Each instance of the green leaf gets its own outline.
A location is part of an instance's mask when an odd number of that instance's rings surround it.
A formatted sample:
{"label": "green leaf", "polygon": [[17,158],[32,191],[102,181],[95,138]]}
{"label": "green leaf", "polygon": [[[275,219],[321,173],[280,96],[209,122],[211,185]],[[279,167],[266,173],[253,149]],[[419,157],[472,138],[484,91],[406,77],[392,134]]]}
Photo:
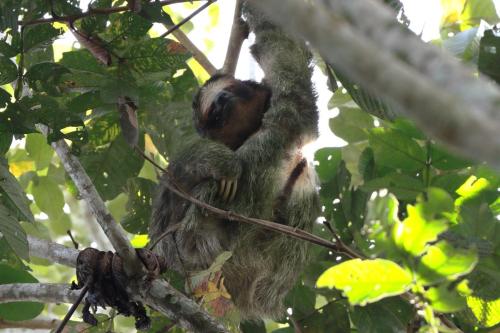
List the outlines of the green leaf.
{"label": "green leaf", "polygon": [[360,86],[360,85],[350,80],[342,73],[335,69],[335,73],[337,77],[352,98],[359,106],[364,112],[369,113],[379,118],[389,120],[393,120],[395,117],[395,113],[393,109],[379,98],[371,94]]}
{"label": "green leaf", "polygon": [[431,304],[432,308],[436,311],[447,313],[456,312],[461,310],[466,307],[466,299],[457,292],[455,288],[453,288],[448,284],[443,284],[436,287],[432,287],[425,291],[424,296]]}
{"label": "green leaf", "polygon": [[34,160],[37,170],[42,170],[49,166],[53,155],[53,150],[49,144],[47,143],[47,139],[42,134],[34,133],[26,135],[26,150],[29,156]]}
{"label": "green leaf", "polygon": [[34,182],[32,189],[32,194],[34,198],[36,205],[52,219],[56,219],[60,218],[63,214],[64,200],[63,194],[59,186],[51,179],[47,177],[39,177],[37,181]]}
{"label": "green leaf", "polygon": [[491,24],[498,23],[499,19],[496,11],[495,4],[492,0],[466,0],[463,10],[460,17],[460,21],[462,21],[462,29],[467,28],[476,24],[481,20],[484,20]]}
{"label": "green leaf", "polygon": [[315,308],[316,299],[316,295],[313,290],[309,287],[302,285],[296,285],[293,289],[289,291],[285,301],[286,306],[293,309],[293,314],[295,318],[300,318],[305,317],[310,314],[314,312]]}
{"label": "green leaf", "polygon": [[374,126],[374,122],[373,117],[358,108],[341,107],[338,116],[330,120],[330,129],[339,137],[350,143],[362,141],[368,139],[368,134],[367,130]]}
{"label": "green leaf", "polygon": [[31,88],[38,91],[46,92],[51,95],[56,96],[60,95],[61,91],[60,87],[58,85],[61,80],[62,75],[70,73],[69,69],[59,64],[50,62],[43,62],[35,65],[30,68],[29,69],[25,76]]}
{"label": "green leaf", "polygon": [[407,332],[407,326],[409,321],[412,320],[413,312],[412,307],[400,299],[394,298],[385,299],[376,303],[363,306],[355,306],[351,314],[351,318],[354,324],[357,328],[358,332],[369,333],[400,333]]}
{"label": "green leaf", "polygon": [[128,213],[121,222],[125,230],[134,234],[147,234],[151,214],[153,198],[156,192],[156,183],[150,180],[138,177],[136,178],[128,179],[127,183],[126,192],[128,195],[128,201],[126,207]]}
{"label": "green leaf", "polygon": [[500,60],[500,54],[498,51],[500,48],[500,36],[494,34],[492,30],[488,30],[484,32],[484,36],[481,40],[480,44],[478,64],[478,68],[480,72],[486,74],[500,85],[500,70],[498,64]]}
{"label": "green leaf", "polygon": [[442,170],[451,170],[462,169],[472,165],[472,162],[462,158],[453,155],[449,153],[441,148],[437,146],[433,145],[431,148],[431,158],[432,166]]}
{"label": "green leaf", "polygon": [[473,27],[473,28],[463,31],[457,33],[453,36],[444,40],[442,44],[444,48],[452,54],[457,58],[461,58],[463,60],[470,61],[474,60],[477,61],[477,57],[479,52],[480,31],[479,27]]}
{"label": "green leaf", "polygon": [[321,182],[325,182],[329,181],[335,177],[338,166],[342,158],[341,154],[341,150],[338,148],[322,148],[316,151],[314,159],[319,164],[316,164],[315,169],[318,175]]}
{"label": "green leaf", "polygon": [[0,85],[3,85],[9,83],[13,81],[17,78],[17,67],[9,58],[2,56],[0,56]]}
{"label": "green leaf", "polygon": [[[45,306],[41,303],[33,302],[12,302],[0,304],[0,318],[7,320],[17,321],[33,319],[40,314]],[[39,281],[27,272],[12,268],[4,264],[0,264],[0,284],[21,283],[36,283]]]}
{"label": "green leaf", "polygon": [[395,173],[391,173],[383,177],[373,179],[367,182],[361,187],[363,191],[371,192],[383,189],[387,189],[391,193],[395,195],[399,200],[415,200],[418,195],[424,193],[425,187],[423,183],[419,180],[404,174]]}
{"label": "green leaf", "polygon": [[190,57],[185,48],[183,47],[177,42],[171,40],[160,38],[153,38],[135,44],[126,52],[124,56],[126,58],[128,68],[140,74],[151,73],[164,73],[163,77],[168,78],[173,75],[176,71],[178,69],[186,67],[185,61]]}
{"label": "green leaf", "polygon": [[54,40],[58,36],[65,32],[63,29],[55,29],[52,25],[48,24],[43,24],[41,25],[31,26],[25,27],[23,48],[25,52],[33,48],[42,46],[46,45]]}
{"label": "green leaf", "polygon": [[5,40],[0,40],[0,54],[8,58],[10,58],[14,57],[19,53],[18,49],[17,49],[10,44],[4,41]]}
{"label": "green leaf", "polygon": [[465,183],[456,190],[456,193],[460,195],[462,199],[469,199],[477,196],[483,191],[490,187],[490,183],[484,178],[478,178],[475,176],[470,176]]}
{"label": "green leaf", "polygon": [[500,323],[500,299],[493,301],[486,301],[480,298],[474,297],[467,297],[467,304],[473,313],[477,320],[478,324],[482,327],[492,327]]}
{"label": "green leaf", "polygon": [[404,135],[401,132],[393,130],[381,128],[375,128],[370,131],[369,137],[370,145],[374,151],[375,163],[395,169],[400,169],[406,171],[415,171],[421,169],[425,164],[426,156],[423,150],[417,142],[411,138]]}
{"label": "green leaf", "polygon": [[349,333],[351,327],[349,319],[347,302],[336,300],[322,307],[320,311],[316,311],[311,313],[302,320],[299,321],[304,333],[332,332],[339,333]]}
{"label": "green leaf", "polygon": [[409,205],[407,207],[408,216],[395,230],[395,242],[405,251],[414,256],[421,255],[426,250],[427,244],[436,240],[438,236],[448,228],[448,223],[444,220],[426,220],[419,208]]}
{"label": "green leaf", "polygon": [[451,281],[456,279],[471,272],[477,263],[478,259],[476,251],[472,250],[459,249],[455,248],[445,241],[439,241],[436,245],[430,246],[427,252],[422,258],[417,268],[417,272],[416,272],[421,283],[428,285],[441,282],[442,281]]}
{"label": "green leaf", "polygon": [[392,235],[394,227],[400,224],[398,217],[398,200],[391,194],[384,196],[377,195],[377,197],[368,201],[367,208],[367,213],[364,225],[361,232],[370,242],[369,246],[366,246],[370,254],[378,254],[380,253],[394,250],[394,245],[392,241]]}
{"label": "green leaf", "polygon": [[34,222],[34,218],[32,213],[29,207],[29,201],[26,197],[21,187],[16,179],[9,171],[7,166],[3,162],[0,158],[0,200],[5,202],[6,199],[10,203],[9,207],[14,207],[18,210],[19,218],[26,221],[30,222]]}
{"label": "green leaf", "polygon": [[[144,162],[143,158],[138,155],[130,148],[121,135],[119,135],[109,145],[98,147],[92,151],[88,151],[82,152],[80,159],[86,171],[104,200],[109,200],[117,196],[124,189],[125,181],[129,178],[137,176]],[[141,135],[141,142],[139,146],[144,146],[144,139]]]}
{"label": "green leaf", "polygon": [[317,286],[322,287],[334,288],[342,290],[347,297],[352,305],[363,305],[377,301],[386,297],[402,294],[410,288],[412,284],[412,277],[410,273],[392,261],[381,259],[369,260],[353,259],[332,267],[323,273],[318,279]]}
{"label": "green leaf", "polygon": [[6,240],[9,245],[16,254],[18,256],[28,261],[29,257],[28,241],[25,233],[18,221],[4,205],[0,201],[0,233]]}

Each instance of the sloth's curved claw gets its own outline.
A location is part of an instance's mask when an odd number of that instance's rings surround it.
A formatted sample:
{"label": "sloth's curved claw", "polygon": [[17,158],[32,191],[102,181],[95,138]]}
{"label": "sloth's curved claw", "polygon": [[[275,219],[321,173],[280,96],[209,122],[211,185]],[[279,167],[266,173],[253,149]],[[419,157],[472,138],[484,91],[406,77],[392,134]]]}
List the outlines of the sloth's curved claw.
{"label": "sloth's curved claw", "polygon": [[222,179],[220,182],[219,186],[219,190],[218,191],[217,196],[221,197],[225,193],[226,183],[226,179]]}
{"label": "sloth's curved claw", "polygon": [[232,202],[234,200],[237,190],[238,184],[238,180],[234,180],[231,193],[228,199],[228,202]]}

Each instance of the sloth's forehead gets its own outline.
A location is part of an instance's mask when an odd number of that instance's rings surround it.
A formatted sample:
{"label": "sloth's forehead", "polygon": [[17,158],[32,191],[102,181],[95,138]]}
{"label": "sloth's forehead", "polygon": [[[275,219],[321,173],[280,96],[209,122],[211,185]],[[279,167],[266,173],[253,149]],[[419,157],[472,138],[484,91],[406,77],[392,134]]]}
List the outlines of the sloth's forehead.
{"label": "sloth's forehead", "polygon": [[234,78],[229,77],[225,78],[224,77],[211,82],[202,88],[202,93],[201,107],[202,113],[209,109],[211,104],[215,98],[218,93],[222,90],[231,85],[236,81]]}

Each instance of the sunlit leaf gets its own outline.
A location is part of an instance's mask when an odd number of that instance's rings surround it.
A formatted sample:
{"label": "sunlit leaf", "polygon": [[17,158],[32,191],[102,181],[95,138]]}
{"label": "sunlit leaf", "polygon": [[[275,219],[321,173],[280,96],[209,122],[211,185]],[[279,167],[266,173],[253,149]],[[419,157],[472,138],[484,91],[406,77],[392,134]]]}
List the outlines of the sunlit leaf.
{"label": "sunlit leaf", "polygon": [[473,313],[477,320],[479,324],[483,327],[491,327],[499,323],[500,323],[500,299],[493,301],[486,301],[480,298],[472,297],[467,297],[467,304]]}
{"label": "sunlit leaf", "polygon": [[426,299],[430,302],[434,310],[445,313],[456,312],[461,310],[466,307],[466,298],[458,293],[455,288],[447,284],[443,284],[437,287],[432,287],[427,290],[424,295]]}
{"label": "sunlit leaf", "polygon": [[47,177],[39,177],[35,182],[32,189],[32,194],[34,198],[35,202],[40,209],[44,212],[52,219],[56,219],[60,218],[63,213],[64,199],[63,194],[60,187],[51,179]]}
{"label": "sunlit leaf", "polygon": [[381,259],[369,260],[353,259],[332,267],[323,273],[318,279],[317,286],[322,287],[341,289],[348,298],[350,303],[354,305],[362,305],[380,300],[381,299],[390,296],[398,295],[406,291],[411,287],[412,281],[412,277],[410,273],[392,261]]}
{"label": "sunlit leaf", "polygon": [[41,170],[49,166],[52,157],[54,152],[47,142],[46,137],[41,134],[34,133],[26,136],[26,150],[29,156],[34,160],[37,170]]}
{"label": "sunlit leaf", "polygon": [[471,272],[477,263],[478,258],[475,250],[467,250],[455,248],[446,241],[439,241],[436,245],[430,246],[427,252],[422,258],[417,268],[417,274],[421,282],[425,284],[432,284],[447,280],[451,281]]}
{"label": "sunlit leaf", "polygon": [[439,234],[446,230],[448,226],[447,222],[443,220],[426,220],[417,207],[409,205],[407,207],[408,217],[396,227],[394,232],[395,242],[405,251],[412,255],[417,256],[421,254],[425,251],[427,244],[436,240]]}

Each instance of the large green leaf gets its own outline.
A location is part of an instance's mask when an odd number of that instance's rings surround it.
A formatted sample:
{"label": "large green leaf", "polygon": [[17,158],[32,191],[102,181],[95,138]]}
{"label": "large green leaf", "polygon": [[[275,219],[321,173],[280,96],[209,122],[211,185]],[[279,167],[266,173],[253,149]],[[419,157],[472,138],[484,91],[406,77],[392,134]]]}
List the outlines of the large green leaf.
{"label": "large green leaf", "polygon": [[37,170],[41,170],[49,166],[54,152],[50,145],[48,144],[45,135],[36,133],[26,135],[26,150],[29,156],[34,160]]}
{"label": "large green leaf", "polygon": [[25,76],[31,88],[35,90],[40,91],[46,92],[54,96],[58,96],[61,92],[58,86],[61,79],[62,75],[70,73],[69,69],[59,64],[50,62],[43,62],[35,65],[30,68],[29,69]]}
{"label": "large green leaf", "polygon": [[467,304],[473,313],[476,318],[478,325],[482,327],[491,327],[500,323],[500,299],[493,301],[487,301],[480,298],[472,297],[467,297]]}
{"label": "large green leaf", "polygon": [[55,29],[52,25],[48,24],[44,24],[42,25],[29,26],[25,28],[23,48],[25,52],[31,49],[45,45],[50,42],[58,36],[62,34],[65,31],[62,29]]}
{"label": "large green leaf", "polygon": [[9,83],[13,81],[17,78],[17,66],[8,58],[4,56],[0,56],[0,85],[3,85]]}
{"label": "large green leaf", "polygon": [[385,299],[376,303],[363,306],[356,306],[351,313],[351,318],[354,324],[357,328],[358,332],[369,333],[406,333],[408,322],[412,319],[413,313],[412,307],[403,300],[395,298],[388,299]]}
{"label": "large green leaf", "polygon": [[18,220],[12,214],[7,207],[5,207],[0,201],[0,233],[5,239],[13,251],[20,257],[27,260],[29,258],[29,254],[28,243],[26,235],[24,231],[20,225]]}
{"label": "large green leaf", "polygon": [[366,182],[361,188],[365,191],[369,192],[376,191],[382,189],[387,189],[391,193],[395,195],[399,200],[414,200],[417,196],[425,191],[425,187],[422,181],[404,174],[396,173],[392,173],[383,177],[377,178],[371,180]]}
{"label": "large green leaf", "polygon": [[33,215],[29,207],[29,202],[24,193],[23,190],[14,176],[10,173],[6,164],[3,159],[0,159],[0,201],[4,201],[4,203],[8,203],[9,208],[14,207],[17,211],[19,218],[25,221],[31,222],[35,221]]}
{"label": "large green leaf", "polygon": [[56,219],[60,218],[63,214],[64,201],[64,197],[62,192],[60,188],[53,180],[48,177],[38,177],[34,182],[32,189],[32,194],[34,198],[36,205],[52,219]]}
{"label": "large green leaf", "polygon": [[[33,319],[40,314],[45,306],[41,303],[33,302],[12,302],[0,304],[0,318],[7,320],[17,321]],[[39,281],[27,272],[12,268],[4,264],[0,264],[0,284],[21,283],[35,283]]]}
{"label": "large green leaf", "polygon": [[395,231],[395,242],[405,251],[412,255],[417,256],[422,254],[426,249],[428,243],[433,242],[437,239],[438,235],[445,231],[448,227],[447,221],[438,219],[431,220],[427,220],[418,207],[408,205],[407,208],[408,217],[400,224],[398,226]]}
{"label": "large green leaf", "polygon": [[341,152],[340,148],[321,148],[315,152],[314,160],[319,164],[316,164],[315,169],[319,177],[321,182],[325,182],[329,181],[335,177],[338,166],[341,160]]}
{"label": "large green leaf", "polygon": [[318,280],[317,287],[324,287],[341,289],[348,298],[350,303],[354,305],[363,305],[374,302],[387,297],[401,294],[407,291],[412,286],[412,277],[410,273],[392,261],[381,259],[367,260],[353,259],[332,267],[323,273]]}
{"label": "large green leaf", "polygon": [[449,284],[442,284],[437,287],[432,287],[425,291],[424,295],[427,300],[431,303],[433,309],[440,312],[447,313],[460,311],[466,307],[466,298],[458,293],[455,287]]}
{"label": "large green leaf", "polygon": [[421,283],[428,285],[448,280],[454,280],[461,276],[470,273],[476,265],[478,260],[476,251],[472,250],[467,250],[455,248],[445,241],[441,241],[434,245],[430,246],[426,254],[425,253],[417,267],[417,275]]}
{"label": "large green leaf", "polygon": [[373,117],[358,108],[341,107],[338,116],[331,119],[330,122],[330,127],[335,134],[339,137],[350,143],[366,140],[368,137],[368,130],[374,127],[374,122]]}
{"label": "large green leaf", "polygon": [[369,137],[370,143],[374,153],[376,163],[385,166],[395,169],[400,169],[406,171],[415,171],[421,169],[425,164],[426,156],[423,150],[417,142],[411,138],[404,135],[399,131],[381,128],[375,128],[371,130]]}

